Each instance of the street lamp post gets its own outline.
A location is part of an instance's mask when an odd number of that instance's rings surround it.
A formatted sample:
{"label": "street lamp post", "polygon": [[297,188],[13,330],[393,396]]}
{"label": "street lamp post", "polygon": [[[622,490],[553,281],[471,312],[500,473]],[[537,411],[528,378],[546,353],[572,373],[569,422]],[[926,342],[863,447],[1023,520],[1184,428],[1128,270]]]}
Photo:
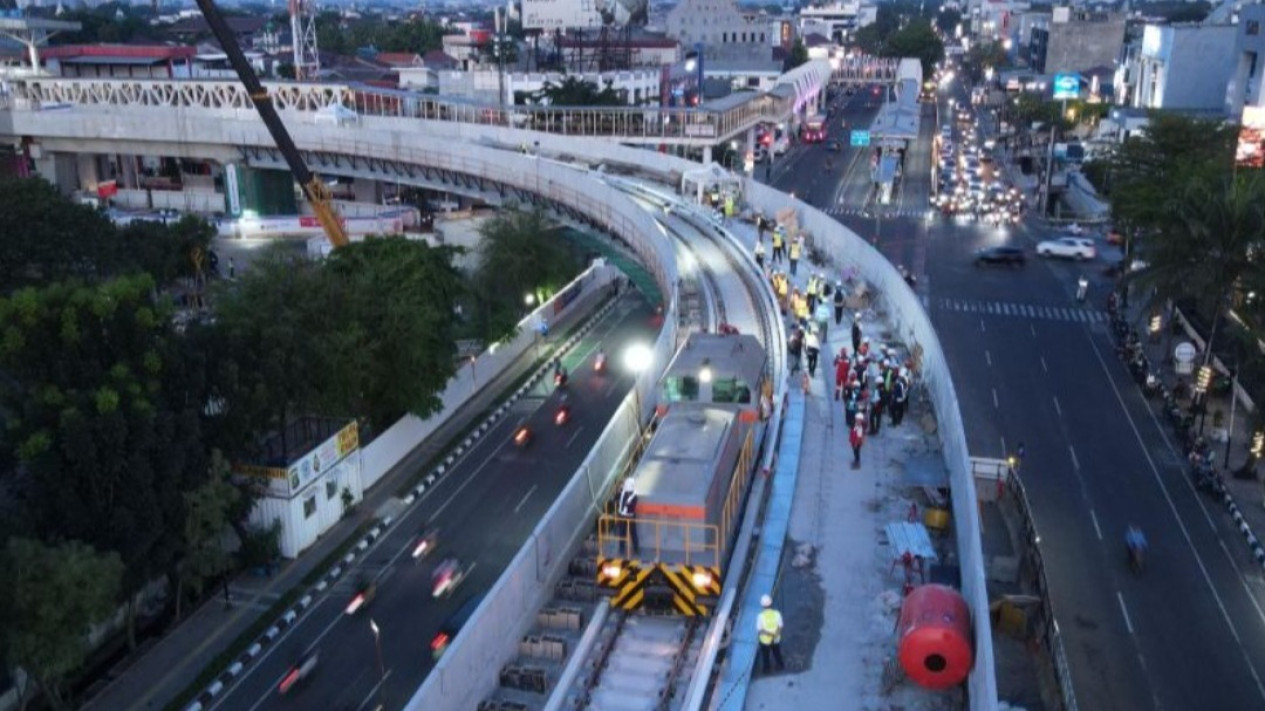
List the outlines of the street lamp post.
{"label": "street lamp post", "polygon": [[374,636],[377,659],[380,673],[380,678],[378,690],[379,703],[382,703],[385,683],[385,668],[380,638],[380,630],[375,621],[370,617],[369,622],[370,628]]}

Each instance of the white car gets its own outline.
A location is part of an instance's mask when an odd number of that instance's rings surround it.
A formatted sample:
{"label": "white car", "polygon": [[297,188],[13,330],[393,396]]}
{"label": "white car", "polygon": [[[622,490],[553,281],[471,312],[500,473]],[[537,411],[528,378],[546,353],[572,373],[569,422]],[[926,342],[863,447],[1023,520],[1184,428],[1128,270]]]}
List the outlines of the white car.
{"label": "white car", "polygon": [[1060,257],[1084,260],[1094,259],[1096,255],[1096,248],[1092,240],[1083,238],[1071,237],[1066,237],[1053,240],[1043,241],[1038,244],[1036,250],[1038,255],[1044,257]]}

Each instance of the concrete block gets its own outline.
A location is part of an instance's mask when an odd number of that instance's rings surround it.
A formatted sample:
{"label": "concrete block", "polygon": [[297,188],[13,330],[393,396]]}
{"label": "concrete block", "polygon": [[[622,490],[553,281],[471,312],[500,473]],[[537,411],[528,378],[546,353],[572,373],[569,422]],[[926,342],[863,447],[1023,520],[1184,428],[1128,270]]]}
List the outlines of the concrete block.
{"label": "concrete block", "polygon": [[218,679],[207,687],[205,693],[212,697],[216,696],[223,690],[224,686],[223,682]]}
{"label": "concrete block", "polygon": [[245,653],[248,658],[253,658],[261,652],[262,648],[261,644],[255,642],[247,649]]}
{"label": "concrete block", "polygon": [[298,605],[302,608],[306,608],[311,605],[312,599],[311,594],[306,594],[298,601]]}
{"label": "concrete block", "polygon": [[322,592],[329,586],[325,579],[321,579],[313,588],[318,592]]}
{"label": "concrete block", "polygon": [[297,613],[292,609],[286,612],[282,619],[282,621],[288,625],[294,622],[297,617]]}
{"label": "concrete block", "polygon": [[231,677],[236,677],[243,670],[243,665],[240,661],[236,661],[227,668],[227,674]]}
{"label": "concrete block", "polygon": [[416,498],[415,494],[409,493],[403,500],[405,505],[411,505]]}
{"label": "concrete block", "polygon": [[270,641],[276,638],[280,634],[280,630],[275,624],[264,633],[264,637]]}

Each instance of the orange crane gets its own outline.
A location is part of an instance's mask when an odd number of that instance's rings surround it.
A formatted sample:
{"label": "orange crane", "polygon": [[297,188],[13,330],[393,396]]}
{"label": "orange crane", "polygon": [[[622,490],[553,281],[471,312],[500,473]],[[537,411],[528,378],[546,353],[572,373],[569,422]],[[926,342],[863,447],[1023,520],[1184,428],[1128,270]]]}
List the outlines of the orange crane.
{"label": "orange crane", "polygon": [[230,29],[212,0],[196,0],[198,7],[226,54],[229,61],[252,100],[257,111],[315,213],[329,241],[335,249],[350,243],[347,234],[333,204],[330,192],[325,184],[309,170],[278,114],[269,94],[250,65]]}

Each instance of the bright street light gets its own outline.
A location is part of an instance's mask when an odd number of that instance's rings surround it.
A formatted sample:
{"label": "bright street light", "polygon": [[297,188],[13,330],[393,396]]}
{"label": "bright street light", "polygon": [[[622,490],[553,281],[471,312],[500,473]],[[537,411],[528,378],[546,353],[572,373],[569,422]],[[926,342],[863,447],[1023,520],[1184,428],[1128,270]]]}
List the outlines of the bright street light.
{"label": "bright street light", "polygon": [[536,299],[534,294],[529,292],[530,293],[525,294],[524,299],[524,303],[528,306],[534,305]]}
{"label": "bright street light", "polygon": [[642,344],[632,344],[625,350],[624,357],[624,363],[626,368],[633,373],[640,373],[646,370],[653,362],[653,353],[650,348]]}

